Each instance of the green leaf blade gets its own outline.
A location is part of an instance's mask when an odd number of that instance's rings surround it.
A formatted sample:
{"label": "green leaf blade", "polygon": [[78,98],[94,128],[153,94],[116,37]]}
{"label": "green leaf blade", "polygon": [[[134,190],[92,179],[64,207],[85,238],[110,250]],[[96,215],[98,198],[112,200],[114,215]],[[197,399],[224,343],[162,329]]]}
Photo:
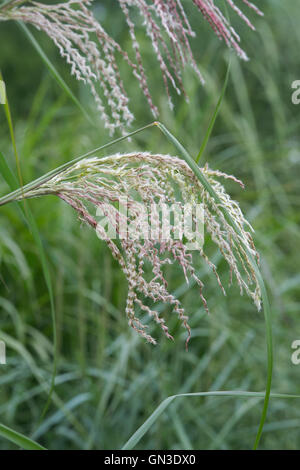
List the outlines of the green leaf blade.
{"label": "green leaf blade", "polygon": [[31,439],[20,433],[15,431],[12,429],[2,424],[0,424],[0,436],[9,441],[15,444],[21,448],[25,450],[47,450],[47,449]]}

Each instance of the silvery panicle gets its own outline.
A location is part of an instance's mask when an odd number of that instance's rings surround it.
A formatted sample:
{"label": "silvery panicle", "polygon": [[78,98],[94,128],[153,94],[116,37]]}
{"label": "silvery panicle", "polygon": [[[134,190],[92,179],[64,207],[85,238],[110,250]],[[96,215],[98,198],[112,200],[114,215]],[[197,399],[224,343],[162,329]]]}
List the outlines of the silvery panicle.
{"label": "silvery panicle", "polygon": [[[195,62],[189,40],[195,36],[187,17],[181,0],[118,0],[126,20],[135,58],[130,58],[129,52],[124,50],[104,29],[92,12],[92,0],[69,0],[65,2],[48,5],[32,1],[13,0],[0,7],[0,20],[18,20],[31,25],[47,34],[59,49],[61,55],[70,66],[72,75],[89,85],[97,107],[106,128],[113,134],[117,128],[125,132],[135,118],[129,108],[129,99],[122,81],[117,60],[119,54],[130,67],[144,94],[155,119],[158,115],[158,110],[152,100],[143,63],[142,55],[136,34],[136,21],[135,10],[139,12],[147,35],[150,39],[159,64],[170,105],[172,108],[170,85],[180,94],[186,95],[182,80],[182,69],[189,65],[194,69],[200,81],[205,82]],[[217,6],[214,0],[192,0],[195,5],[220,39],[225,41],[226,45],[234,49],[239,57],[247,61],[247,55],[239,44],[240,38],[228,20]],[[253,25],[232,0],[226,0],[228,5],[243,19],[250,28],[255,29]],[[242,0],[245,5],[261,16],[262,12],[254,5],[247,0]],[[97,87],[102,87],[102,93]]]}
{"label": "silvery panicle", "polygon": [[[261,303],[261,294],[257,278],[247,254],[245,248],[258,259],[258,255],[251,236],[252,228],[243,215],[237,202],[231,199],[220,182],[221,179],[231,179],[243,187],[243,183],[232,176],[210,169],[207,164],[201,170],[239,229],[239,234],[228,224],[220,207],[201,184],[187,164],[181,159],[167,155],[153,155],[149,153],[114,154],[104,158],[95,157],[81,160],[34,189],[24,191],[19,198],[32,198],[49,194],[55,195],[74,208],[80,219],[97,231],[99,237],[106,242],[113,256],[118,262],[128,280],[128,292],[126,312],[130,326],[149,342],[156,344],[155,339],[146,332],[147,328],[137,316],[137,309],[153,318],[168,338],[172,338],[164,319],[154,308],[147,305],[162,302],[171,306],[188,332],[187,344],[191,335],[188,318],[179,300],[170,293],[163,269],[166,264],[176,263],[180,266],[187,281],[194,280],[198,286],[204,309],[208,312],[203,283],[195,271],[192,254],[188,252],[187,244],[184,236],[163,238],[159,226],[159,220],[153,222],[158,235],[155,239],[148,237],[112,237],[97,220],[95,214],[98,209],[116,230],[117,235],[121,223],[126,226],[138,227],[140,220],[140,205],[136,207],[137,201],[147,207],[155,205],[194,204],[200,203],[203,210],[205,231],[219,249],[229,268],[231,281],[234,276],[240,288],[241,295],[245,291],[253,300],[259,310]],[[213,272],[221,289],[225,293],[217,268],[209,258],[202,245],[197,248],[198,253]],[[124,200],[129,211],[124,212],[116,204],[120,200]],[[152,270],[151,280],[146,267],[149,263]]]}

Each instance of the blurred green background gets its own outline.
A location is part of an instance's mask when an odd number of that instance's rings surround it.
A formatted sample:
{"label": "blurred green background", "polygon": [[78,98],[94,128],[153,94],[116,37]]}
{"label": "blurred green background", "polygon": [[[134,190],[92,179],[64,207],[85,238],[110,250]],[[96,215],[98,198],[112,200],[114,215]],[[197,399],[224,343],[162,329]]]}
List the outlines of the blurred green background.
{"label": "blurred green background", "polygon": [[[215,390],[237,390],[264,391],[266,378],[266,346],[263,314],[257,312],[247,297],[240,297],[237,286],[229,287],[224,298],[212,275],[198,258],[197,269],[203,280],[211,314],[207,316],[202,307],[197,288],[186,285],[179,269],[169,268],[167,275],[171,289],[180,299],[190,317],[192,336],[189,351],[185,352],[185,332],[169,309],[161,305],[176,341],[171,343],[156,329],[151,330],[159,340],[157,347],[147,344],[128,327],[124,311],[127,292],[126,280],[105,246],[89,228],[80,225],[73,210],[52,196],[30,202],[48,256],[54,288],[57,319],[59,360],[56,387],[51,406],[43,420],[39,421],[47,396],[45,384],[50,382],[53,359],[52,328],[49,300],[37,248],[15,205],[0,207],[0,336],[7,344],[7,365],[0,365],[0,422],[34,438],[49,449],[119,449],[165,397],[176,393]],[[232,56],[230,78],[221,111],[204,157],[212,167],[234,175],[246,182],[246,190],[241,192],[229,183],[227,187],[255,228],[255,240],[262,257],[262,270],[270,293],[275,344],[273,391],[298,394],[300,367],[291,363],[291,343],[300,337],[300,261],[299,246],[300,106],[293,105],[291,83],[299,78],[300,10],[295,0],[274,0],[270,2],[257,2],[265,12],[264,18],[249,15],[257,27],[257,33],[250,32],[232,12],[232,20],[243,37],[243,45],[251,60],[245,64]],[[55,48],[43,34],[34,33],[57,68],[92,116],[96,126],[91,126],[53,79],[19,27],[13,23],[0,23],[0,66],[5,79],[13,116],[24,181],[28,182],[60,164],[111,140],[94,111],[89,91],[70,78],[68,69]],[[243,449],[252,447],[260,417],[263,401],[256,399],[194,397],[176,400],[163,414],[139,443],[137,449]],[[206,79],[206,85],[202,88],[192,70],[186,70],[184,83],[190,98],[189,104],[175,97],[175,113],[169,111],[160,75],[150,44],[141,28],[139,34],[151,90],[161,112],[160,119],[196,157],[223,84],[229,53],[194,8],[186,1],[197,39],[193,40],[195,56]],[[260,449],[300,449],[300,409],[298,400],[272,399]],[[176,151],[157,129],[151,129],[110,149],[110,153],[138,149],[171,154]],[[125,22],[117,3],[97,0],[95,7],[107,30],[126,48],[131,48]],[[134,127],[138,128],[152,120],[144,98],[126,67],[121,68],[136,118]],[[0,149],[14,168],[14,159],[4,112],[0,109]],[[226,285],[228,277],[227,267],[216,251],[213,256]],[[0,449],[9,449],[15,446],[0,438]],[[1,178],[0,191],[3,195],[10,190]]]}

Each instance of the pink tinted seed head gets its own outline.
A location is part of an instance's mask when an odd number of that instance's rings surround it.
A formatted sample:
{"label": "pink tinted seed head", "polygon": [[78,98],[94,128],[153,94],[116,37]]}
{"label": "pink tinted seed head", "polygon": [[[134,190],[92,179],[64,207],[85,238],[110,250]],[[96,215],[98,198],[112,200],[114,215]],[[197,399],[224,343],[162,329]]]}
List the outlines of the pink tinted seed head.
{"label": "pink tinted seed head", "polygon": [[[118,128],[124,133],[135,119],[129,107],[129,99],[120,73],[119,58],[127,62],[145,97],[154,117],[158,117],[158,109],[153,100],[136,31],[140,27],[144,28],[151,43],[158,62],[170,107],[173,107],[171,89],[187,98],[183,83],[182,70],[188,66],[192,67],[201,83],[205,83],[203,77],[195,61],[189,40],[195,37],[181,0],[118,0],[126,21],[133,50],[126,51],[109,35],[93,12],[93,4],[91,0],[70,0],[49,5],[29,0],[24,6],[22,0],[16,0],[0,7],[0,21],[11,20],[18,20],[31,25],[47,34],[57,47],[61,55],[70,67],[72,75],[89,86],[100,116],[105,126],[112,135]],[[194,4],[219,38],[225,42],[227,46],[234,49],[239,57],[247,61],[247,55],[240,45],[240,38],[220,9],[216,0],[193,0]],[[252,30],[254,27],[240,7],[232,0],[227,0],[227,4]],[[242,3],[259,15],[263,14],[255,5],[247,0]],[[140,24],[136,13],[139,13]]]}
{"label": "pink tinted seed head", "polygon": [[[77,213],[80,219],[97,231],[97,236],[104,241],[119,264],[128,281],[128,293],[126,305],[126,313],[129,325],[147,341],[156,344],[155,340],[147,331],[148,326],[139,319],[139,314],[143,314],[154,320],[168,338],[173,339],[165,319],[155,308],[158,302],[169,305],[176,314],[187,332],[187,344],[191,335],[191,329],[184,308],[179,300],[170,291],[165,275],[165,266],[176,264],[180,267],[187,282],[193,281],[198,287],[200,300],[208,313],[208,305],[205,295],[205,287],[195,268],[195,258],[197,254],[215,275],[217,283],[225,295],[225,290],[217,269],[205,251],[205,245],[199,245],[191,252],[188,243],[189,232],[183,231],[175,236],[180,220],[174,218],[170,225],[170,232],[167,237],[158,211],[152,211],[153,207],[159,208],[176,207],[180,210],[200,203],[203,210],[204,229],[208,237],[214,242],[228,266],[230,275],[236,279],[241,293],[246,292],[260,310],[261,296],[259,284],[245,248],[258,258],[251,234],[253,230],[245,218],[237,202],[232,200],[221,183],[222,179],[230,179],[243,187],[243,183],[230,175],[210,169],[207,165],[201,170],[217,194],[220,200],[240,230],[240,234],[236,233],[226,220],[220,207],[201,184],[187,164],[182,160],[174,156],[135,152],[131,154],[117,154],[102,158],[95,157],[79,161],[35,189],[29,190],[19,197],[31,198],[49,194],[54,194],[72,207]],[[196,224],[195,239],[200,235]],[[104,223],[100,223],[99,212]],[[192,218],[195,223],[195,217],[193,212]],[[147,212],[151,208],[151,215]],[[165,216],[161,219],[165,222]]]}

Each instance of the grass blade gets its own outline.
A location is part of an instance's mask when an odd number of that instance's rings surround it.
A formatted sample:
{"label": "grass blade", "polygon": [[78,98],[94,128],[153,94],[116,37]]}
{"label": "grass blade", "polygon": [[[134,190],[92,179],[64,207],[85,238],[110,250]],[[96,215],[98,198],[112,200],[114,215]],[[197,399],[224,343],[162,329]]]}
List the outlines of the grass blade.
{"label": "grass blade", "polygon": [[42,446],[41,445],[22,434],[17,432],[10,428],[5,426],[2,424],[0,424],[0,436],[12,442],[18,446],[25,450],[48,450]]}
{"label": "grass blade", "polygon": [[205,150],[213,129],[218,115],[220,110],[223,99],[227,88],[230,71],[230,63],[229,61],[227,68],[225,79],[221,93],[214,111],[212,116],[207,130],[203,141],[198,154],[196,158],[196,161],[198,164]]}
{"label": "grass blade", "polygon": [[[205,392],[187,393],[170,396],[163,401],[143,424],[130,438],[125,444],[121,450],[132,450],[156,421],[165,410],[176,398],[189,397],[229,397],[250,398],[254,398],[263,399],[265,395],[263,392],[237,391],[208,391],[210,392]],[[281,394],[277,393],[272,393],[271,398],[285,399],[300,398],[300,395]]]}
{"label": "grass blade", "polygon": [[[18,155],[14,133],[12,118],[9,103],[8,97],[6,95],[6,99],[4,104],[4,108],[7,121],[9,129],[11,141],[12,144],[15,157],[19,181],[21,188],[23,185],[21,170],[19,157]],[[3,80],[3,76],[0,70],[0,80]]]}

